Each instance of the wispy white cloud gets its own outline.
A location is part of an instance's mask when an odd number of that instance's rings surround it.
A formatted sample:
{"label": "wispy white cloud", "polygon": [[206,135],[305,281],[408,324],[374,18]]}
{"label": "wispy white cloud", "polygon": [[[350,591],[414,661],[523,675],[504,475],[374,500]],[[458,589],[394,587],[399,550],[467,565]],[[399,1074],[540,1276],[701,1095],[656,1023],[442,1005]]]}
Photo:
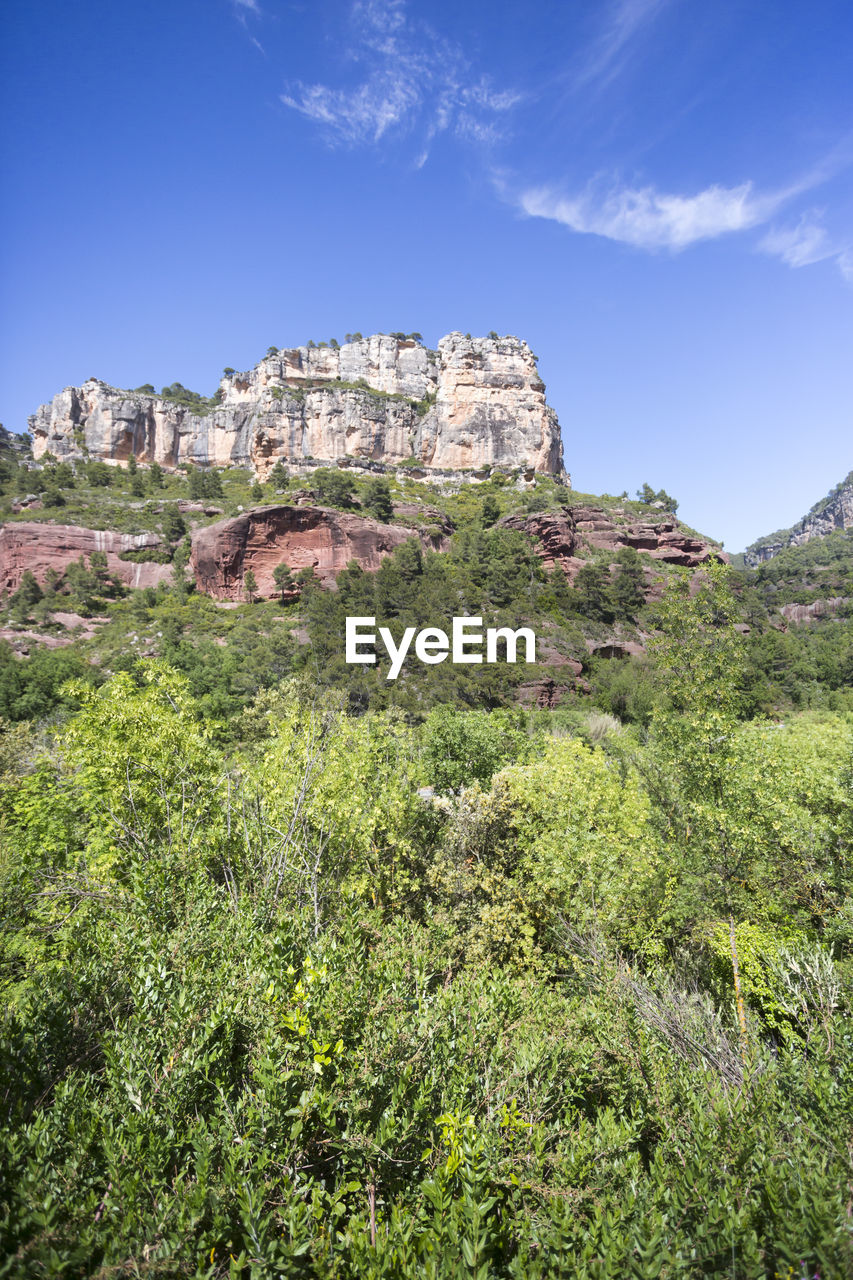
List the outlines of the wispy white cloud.
{"label": "wispy white cloud", "polygon": [[786,196],[782,194],[756,194],[750,181],[730,188],[714,185],[688,196],[659,192],[651,186],[636,188],[621,186],[602,190],[600,182],[590,184],[578,195],[566,196],[547,186],[524,190],[518,197],[519,207],[530,216],[552,219],[576,232],[593,234],[649,250],[666,249],[678,251],[698,241],[713,239],[725,234],[749,229],[767,221]]}
{"label": "wispy white cloud", "polygon": [[832,238],[819,220],[820,213],[813,210],[802,215],[796,224],[784,227],[772,227],[757,246],[764,252],[778,257],[789,266],[795,269],[830,260],[834,261],[843,278],[853,284],[853,251],[849,244],[842,244]]}
{"label": "wispy white cloud", "polygon": [[392,132],[418,133],[422,139],[416,166],[421,167],[428,158],[430,140],[444,131],[482,145],[496,142],[505,132],[501,121],[521,99],[520,93],[494,87],[485,76],[473,81],[471,69],[460,48],[439,37],[428,25],[410,20],[404,0],[355,0],[350,11],[352,62],[365,67],[365,73],[355,86],[339,87],[324,83],[306,84],[297,82],[281,96],[282,103],[323,127],[331,141],[348,145],[375,145]]}
{"label": "wispy white cloud", "polygon": [[655,19],[668,4],[670,0],[616,0],[605,17],[600,34],[587,47],[582,62],[573,77],[573,85],[575,89],[587,88],[593,84],[603,87],[621,73],[629,56],[629,47],[642,30]]}
{"label": "wispy white cloud", "polygon": [[232,0],[233,9],[236,16],[250,41],[261,53],[265,55],[265,50],[259,40],[249,29],[249,18],[259,19],[263,16],[263,12],[257,0]]}

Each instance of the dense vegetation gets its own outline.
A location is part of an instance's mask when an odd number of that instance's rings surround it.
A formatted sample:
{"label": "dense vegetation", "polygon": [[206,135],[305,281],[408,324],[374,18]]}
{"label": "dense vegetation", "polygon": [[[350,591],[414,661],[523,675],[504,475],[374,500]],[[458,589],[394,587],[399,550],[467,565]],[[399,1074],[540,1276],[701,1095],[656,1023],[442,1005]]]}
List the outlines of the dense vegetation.
{"label": "dense vegetation", "polygon": [[[647,663],[654,692],[645,730],[571,708],[563,716],[437,705],[424,717],[398,707],[352,715],[341,694],[305,674],[274,679],[233,716],[181,670],[178,622],[164,658],[134,660],[87,685],[70,666],[48,729],[35,710],[0,733],[4,1027],[1,1035],[3,1276],[651,1277],[840,1277],[853,1267],[849,1213],[853,1043],[850,1020],[853,721],[825,711],[771,723],[750,707],[748,650],[727,573],[718,570],[692,595],[678,578],[657,607],[658,636]],[[420,615],[420,591],[462,592],[466,608],[489,598],[498,611],[556,588],[535,574],[522,545],[480,529],[435,563],[402,547],[385,578],[348,571],[341,588],[356,603],[392,592],[397,622]],[[172,587],[153,601],[115,600],[110,610],[199,611],[214,607]],[[305,613],[320,633],[328,596],[308,590]],[[269,606],[244,607],[234,627]]]}

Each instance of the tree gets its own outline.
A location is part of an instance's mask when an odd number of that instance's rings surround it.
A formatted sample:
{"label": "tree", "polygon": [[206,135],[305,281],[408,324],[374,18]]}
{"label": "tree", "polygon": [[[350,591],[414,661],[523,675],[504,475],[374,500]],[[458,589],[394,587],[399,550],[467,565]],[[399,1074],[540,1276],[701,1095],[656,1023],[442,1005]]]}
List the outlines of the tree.
{"label": "tree", "polygon": [[18,621],[25,621],[29,616],[34,605],[42,599],[43,593],[39,584],[31,570],[26,570],[23,574],[18,588],[10,599],[10,604],[13,615]]}
{"label": "tree", "polygon": [[427,779],[438,792],[457,791],[476,782],[487,786],[496,770],[508,762],[524,758],[530,744],[519,714],[503,710],[491,712],[461,710],[444,704],[431,709],[424,726],[423,761]]}
{"label": "tree", "polygon": [[252,486],[250,492],[251,497],[254,502],[259,502],[263,499],[264,493],[262,485],[256,480]]}
{"label": "tree", "polygon": [[673,514],[678,510],[678,502],[663,490],[655,491],[645,482],[641,489],[637,490],[637,500],[646,505],[657,506]]}
{"label": "tree", "polygon": [[281,563],[274,568],[273,573],[273,581],[283,600],[286,594],[293,589],[293,578],[291,570],[287,564]]}
{"label": "tree", "polygon": [[168,543],[175,543],[187,533],[187,526],[176,504],[170,503],[165,506],[163,516],[162,531]]}
{"label": "tree", "polygon": [[612,617],[609,595],[608,570],[602,566],[586,564],[580,569],[575,579],[574,584],[581,612],[587,618],[599,621],[610,621]]}
{"label": "tree", "polygon": [[364,496],[363,505],[376,519],[384,523],[389,523],[393,517],[393,509],[390,485],[386,478],[377,478],[369,480]]}
{"label": "tree", "polygon": [[151,465],[149,471],[149,477],[153,487],[162,487],[164,474],[162,466],[158,462],[154,461]]}
{"label": "tree", "polygon": [[90,484],[95,487],[109,487],[113,479],[113,475],[110,467],[104,462],[100,460],[94,460],[87,463],[85,467],[86,475]]}
{"label": "tree", "polygon": [[250,568],[244,575],[243,580],[243,588],[248,603],[253,603],[258,590],[258,584],[253,572]]}
{"label": "tree", "polygon": [[347,507],[352,506],[352,499],[355,489],[355,482],[352,476],[343,471],[326,468],[318,468],[312,475],[312,486],[320,501],[334,506]]}
{"label": "tree", "polygon": [[277,490],[282,489],[286,487],[288,480],[288,475],[287,470],[281,459],[278,459],[272,469],[269,479],[273,486]]}
{"label": "tree", "polygon": [[500,507],[495,497],[491,494],[487,494],[483,502],[481,510],[481,519],[484,527],[489,527],[495,523],[500,516]]}
{"label": "tree", "polygon": [[618,568],[612,584],[612,595],[617,615],[634,618],[645,602],[645,577],[640,556],[633,547],[625,547],[620,549],[616,557]]}
{"label": "tree", "polygon": [[200,470],[193,468],[189,473],[189,495],[192,500],[202,500],[206,495],[205,476]]}

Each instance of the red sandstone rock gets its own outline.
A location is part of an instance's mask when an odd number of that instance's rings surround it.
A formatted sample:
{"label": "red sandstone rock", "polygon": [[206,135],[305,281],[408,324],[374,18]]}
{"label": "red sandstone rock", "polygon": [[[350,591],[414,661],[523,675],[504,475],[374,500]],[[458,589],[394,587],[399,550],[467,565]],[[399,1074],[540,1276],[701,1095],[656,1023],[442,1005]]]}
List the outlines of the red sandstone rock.
{"label": "red sandstone rock", "polygon": [[562,568],[568,576],[573,577],[571,562],[577,543],[574,519],[569,511],[533,513],[527,515],[517,515],[506,517],[499,522],[502,527],[518,530],[534,538],[539,545],[539,553],[547,570],[551,570],[556,566]]}
{"label": "red sandstone rock", "polygon": [[336,574],[354,559],[367,571],[377,570],[383,558],[414,535],[427,546],[434,545],[425,533],[336,510],[303,506],[267,506],[253,509],[233,519],[221,521],[197,532],[192,539],[192,565],[199,589],[219,600],[242,599],[244,575],[251,570],[257,582],[257,595],[270,598],[278,594],[272,575],[277,565],[284,563],[295,572],[311,567],[324,585],[330,585]]}
{"label": "red sandstone rock", "polygon": [[524,706],[534,706],[542,708],[551,709],[557,706],[562,702],[569,690],[567,686],[557,684],[553,679],[545,678],[539,680],[526,682],[518,686],[516,693],[517,701]]}
{"label": "red sandstone rock", "polygon": [[30,569],[40,584],[44,583],[46,573],[51,567],[61,575],[71,563],[83,557],[87,559],[93,551],[106,552],[108,570],[129,587],[156,586],[158,582],[169,579],[172,571],[169,564],[127,562],[118,558],[120,552],[161,545],[161,540],[152,533],[133,535],[87,529],[76,526],[37,522],[10,522],[0,527],[0,592],[15,592],[25,571]]}
{"label": "red sandstone rock", "polygon": [[630,520],[621,509],[610,511],[593,507],[578,506],[563,511],[510,516],[500,522],[502,526],[519,530],[532,536],[538,544],[540,555],[547,570],[559,565],[571,582],[586,561],[578,554],[584,542],[594,548],[616,551],[628,546],[647,553],[654,559],[694,568],[712,559],[727,561],[729,557],[712,543],[689,535],[671,515],[657,521]]}

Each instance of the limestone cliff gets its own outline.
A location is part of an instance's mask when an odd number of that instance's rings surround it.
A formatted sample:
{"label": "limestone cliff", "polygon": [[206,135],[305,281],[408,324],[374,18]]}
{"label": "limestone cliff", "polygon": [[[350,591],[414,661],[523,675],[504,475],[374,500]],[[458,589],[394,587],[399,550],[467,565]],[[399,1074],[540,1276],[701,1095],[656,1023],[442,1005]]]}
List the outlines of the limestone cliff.
{"label": "limestone cliff", "polygon": [[139,461],[174,466],[182,462],[220,466],[249,465],[264,479],[277,460],[297,464],[309,459],[332,461],[349,457],[393,466],[412,457],[427,469],[523,468],[563,476],[563,457],[559,426],[528,344],[516,338],[470,338],[452,332],[431,351],[412,340],[378,335],[338,347],[298,348],[271,353],[246,373],[225,376],[209,409],[205,412],[157,395],[118,390],[96,380],[65,389],[29,419],[36,459],[48,451],[61,459],[79,455],[85,447],[93,457],[123,462],[133,453]]}
{"label": "limestone cliff", "polygon": [[753,567],[772,558],[787,547],[798,546],[817,538],[826,536],[836,530],[853,527],[853,471],[847,477],[819,502],[792,528],[776,532],[758,540],[745,550],[743,554],[746,565]]}

